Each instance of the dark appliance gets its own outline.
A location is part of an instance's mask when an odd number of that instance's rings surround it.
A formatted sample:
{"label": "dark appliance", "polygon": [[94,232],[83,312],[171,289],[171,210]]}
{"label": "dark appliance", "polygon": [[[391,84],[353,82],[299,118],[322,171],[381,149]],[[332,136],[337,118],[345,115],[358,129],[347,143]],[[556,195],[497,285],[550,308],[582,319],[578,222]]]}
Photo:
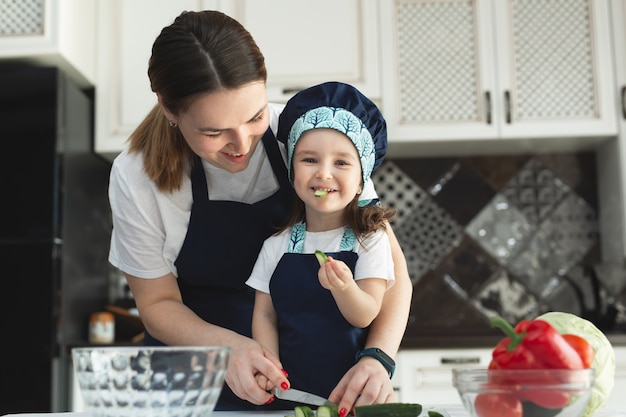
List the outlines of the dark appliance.
{"label": "dark appliance", "polygon": [[111,225],[107,194],[110,163],[93,153],[93,91],[83,91],[58,69],[15,65],[5,63],[0,66],[0,133],[1,145],[0,176],[2,180],[2,209],[0,217],[0,273],[1,279],[0,328],[3,347],[0,359],[0,413],[69,411],[69,354],[72,346],[87,343],[88,319],[91,312],[104,308],[108,299],[108,275],[110,270],[107,259]]}

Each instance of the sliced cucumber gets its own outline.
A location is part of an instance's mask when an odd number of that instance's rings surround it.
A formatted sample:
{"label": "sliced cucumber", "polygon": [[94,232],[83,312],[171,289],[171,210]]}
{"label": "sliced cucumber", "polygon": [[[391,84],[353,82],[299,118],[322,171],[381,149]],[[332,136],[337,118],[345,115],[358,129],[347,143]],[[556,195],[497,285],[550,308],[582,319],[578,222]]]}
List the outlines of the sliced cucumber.
{"label": "sliced cucumber", "polygon": [[301,406],[296,406],[294,409],[295,417],[315,417],[315,413],[313,411],[309,406],[303,406],[305,405]]}
{"label": "sliced cucumber", "polygon": [[322,405],[317,408],[316,413],[316,417],[338,417],[338,405]]}
{"label": "sliced cucumber", "polygon": [[320,265],[320,266],[327,262],[328,262],[328,258],[326,254],[323,251],[317,250],[315,251],[315,255]]}
{"label": "sliced cucumber", "polygon": [[316,189],[314,193],[314,196],[319,198],[322,197],[326,197],[324,196],[328,195],[328,191],[320,189]]}
{"label": "sliced cucumber", "polygon": [[354,417],[415,417],[419,416],[422,411],[422,405],[417,403],[387,403],[383,404],[375,404],[364,406],[358,406],[354,408]]}

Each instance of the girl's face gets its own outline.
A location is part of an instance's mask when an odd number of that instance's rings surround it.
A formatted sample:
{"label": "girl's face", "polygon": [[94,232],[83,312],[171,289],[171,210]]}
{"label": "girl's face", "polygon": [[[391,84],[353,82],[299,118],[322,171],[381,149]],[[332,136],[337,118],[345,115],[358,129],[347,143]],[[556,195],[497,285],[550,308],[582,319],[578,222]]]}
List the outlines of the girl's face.
{"label": "girl's face", "polygon": [[[307,223],[310,215],[317,215],[333,213],[342,215],[336,218],[344,221],[343,216],[344,208],[362,191],[362,173],[360,161],[356,148],[350,139],[342,133],[334,129],[319,128],[306,131],[297,142],[292,160],[293,166],[293,180],[295,191],[306,206]],[[316,190],[328,191],[328,194],[322,197],[315,197]]]}
{"label": "girl's face", "polygon": [[194,153],[215,166],[232,173],[243,171],[248,165],[254,150],[269,126],[269,118],[265,82],[259,81],[246,84],[238,89],[226,90],[200,96],[191,105],[188,110],[176,117],[164,109],[165,113],[169,120],[176,122],[187,143]]}

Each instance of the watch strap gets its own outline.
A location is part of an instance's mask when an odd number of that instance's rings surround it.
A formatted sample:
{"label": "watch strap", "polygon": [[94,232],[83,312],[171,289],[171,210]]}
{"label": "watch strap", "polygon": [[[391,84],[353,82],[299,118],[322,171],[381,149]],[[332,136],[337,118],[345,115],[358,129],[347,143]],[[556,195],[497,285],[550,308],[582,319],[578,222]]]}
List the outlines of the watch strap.
{"label": "watch strap", "polygon": [[357,352],[355,358],[355,362],[358,362],[362,357],[367,356],[372,357],[376,359],[385,367],[389,374],[390,380],[394,374],[395,368],[395,361],[387,354],[379,348],[367,348]]}

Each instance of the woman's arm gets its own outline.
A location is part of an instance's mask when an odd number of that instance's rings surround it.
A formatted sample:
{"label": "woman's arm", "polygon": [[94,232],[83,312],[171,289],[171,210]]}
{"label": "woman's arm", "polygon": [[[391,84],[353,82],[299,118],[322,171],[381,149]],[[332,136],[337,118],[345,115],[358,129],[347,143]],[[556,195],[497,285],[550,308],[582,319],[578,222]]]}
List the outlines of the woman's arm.
{"label": "woman's arm", "polygon": [[278,359],[269,351],[253,340],[230,330],[214,325],[203,320],[182,303],[180,292],[174,275],[170,274],[154,279],[144,279],[125,274],[130,288],[133,293],[140,315],[146,329],[152,336],[169,345],[218,345],[230,347],[230,354],[226,378],[226,382],[236,395],[255,404],[264,404],[273,397],[263,387],[259,387],[255,375],[261,372],[274,386],[289,382],[281,371],[282,366]]}
{"label": "woman's arm", "polygon": [[[371,325],[365,348],[372,347],[378,347],[391,356],[395,356],[398,350],[407,325],[412,295],[412,287],[405,258],[398,241],[389,224],[387,230],[391,246],[395,276],[395,285],[386,291],[380,313]],[[387,371],[379,361],[371,357],[363,357],[349,370],[329,396],[329,400],[338,403],[340,412],[344,410],[344,415],[355,406],[392,401],[394,397],[393,388]]]}

